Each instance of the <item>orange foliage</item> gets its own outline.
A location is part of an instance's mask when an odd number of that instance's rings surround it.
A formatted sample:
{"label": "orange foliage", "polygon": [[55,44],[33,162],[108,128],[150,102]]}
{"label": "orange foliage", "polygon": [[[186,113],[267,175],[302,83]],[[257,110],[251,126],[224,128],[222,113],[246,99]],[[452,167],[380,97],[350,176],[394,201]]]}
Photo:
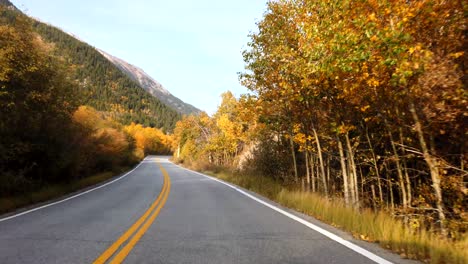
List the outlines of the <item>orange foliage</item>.
{"label": "orange foliage", "polygon": [[140,157],[145,155],[152,154],[170,154],[171,152],[172,140],[173,142],[172,136],[164,134],[161,130],[154,128],[149,127],[145,127],[140,124],[133,123],[129,125],[124,127],[124,131],[133,137],[136,145],[135,154]]}
{"label": "orange foliage", "polygon": [[79,140],[80,152],[77,158],[77,164],[85,170],[95,167],[101,167],[108,166],[115,167],[119,164],[123,164],[135,160],[136,156],[132,156],[133,145],[133,141],[121,127],[122,126],[111,119],[106,118],[103,114],[88,106],[81,106],[73,113],[73,122],[79,127],[81,127],[82,133]]}

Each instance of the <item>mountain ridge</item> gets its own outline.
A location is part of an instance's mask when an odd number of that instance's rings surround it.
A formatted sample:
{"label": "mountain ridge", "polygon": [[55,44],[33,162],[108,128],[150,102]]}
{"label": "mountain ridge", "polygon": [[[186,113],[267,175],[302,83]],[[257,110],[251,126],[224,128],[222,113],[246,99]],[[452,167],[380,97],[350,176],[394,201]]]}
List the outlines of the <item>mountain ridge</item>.
{"label": "mountain ridge", "polygon": [[8,0],[0,0],[0,5],[3,5],[8,7],[12,7],[17,10],[16,6]]}
{"label": "mountain ridge", "polygon": [[161,100],[165,104],[170,107],[174,109],[183,115],[196,114],[202,111],[190,104],[186,103],[173,95],[161,84],[142,69],[100,49],[96,48],[97,51],[99,52],[121,70],[125,74],[139,84],[143,88],[151,94]]}
{"label": "mountain ridge", "polygon": [[92,46],[70,33],[50,24],[25,14],[19,10],[9,0],[0,0],[0,7],[4,7],[2,14],[3,22],[13,27],[17,18],[25,19],[31,24],[33,29],[44,42],[52,44],[54,48],[50,52],[61,60],[70,73],[70,77],[77,83],[77,90],[83,104],[88,105],[124,124],[137,123],[147,126],[160,128],[166,131],[172,131],[176,123],[182,116],[179,109],[169,106],[146,89],[134,78],[130,74],[126,73],[113,62],[103,55],[96,47]]}

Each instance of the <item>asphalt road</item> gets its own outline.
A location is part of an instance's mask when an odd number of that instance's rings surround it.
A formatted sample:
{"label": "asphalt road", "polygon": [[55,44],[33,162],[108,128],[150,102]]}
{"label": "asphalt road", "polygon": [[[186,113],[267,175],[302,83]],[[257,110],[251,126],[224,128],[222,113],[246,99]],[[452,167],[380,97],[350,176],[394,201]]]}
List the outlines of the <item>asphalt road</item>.
{"label": "asphalt road", "polygon": [[184,169],[169,162],[165,157],[148,157],[131,172],[95,189],[35,209],[4,217],[0,221],[0,263],[90,263],[102,261],[108,263],[123,261],[130,263],[293,263],[411,263],[372,244],[353,240],[349,235],[301,214],[282,208],[263,198],[234,186],[230,186],[207,177]]}

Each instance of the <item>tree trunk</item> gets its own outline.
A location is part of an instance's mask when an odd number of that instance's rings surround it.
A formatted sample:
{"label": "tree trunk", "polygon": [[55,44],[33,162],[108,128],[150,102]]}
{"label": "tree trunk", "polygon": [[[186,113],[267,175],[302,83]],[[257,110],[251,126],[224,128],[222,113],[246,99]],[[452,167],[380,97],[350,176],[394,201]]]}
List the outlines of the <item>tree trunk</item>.
{"label": "tree trunk", "polygon": [[315,136],[318,153],[318,154],[320,165],[321,175],[323,186],[325,197],[328,198],[328,190],[327,185],[324,165],[322,152],[321,149],[320,142],[315,128],[313,128],[314,138]]}
{"label": "tree trunk", "polygon": [[294,173],[294,179],[297,184],[298,181],[298,176],[297,165],[295,152],[294,145],[293,135],[291,133],[290,140],[291,150],[293,163]]}
{"label": "tree trunk", "polygon": [[371,188],[372,196],[373,208],[375,212],[377,210],[376,201],[377,198],[376,197],[374,184],[371,184]]}
{"label": "tree trunk", "polygon": [[306,165],[305,163],[306,169],[306,188],[309,193],[310,189],[310,174],[309,161],[309,157],[307,147],[306,145],[306,149],[304,153],[305,153],[305,159]]}
{"label": "tree trunk", "polygon": [[316,180],[315,182],[316,176],[314,175],[316,175],[315,164],[315,159],[311,154],[310,161],[311,178],[311,182],[312,192],[316,193]]}
{"label": "tree trunk", "polygon": [[379,193],[380,202],[378,203],[382,204],[384,200],[383,199],[383,194],[382,187],[379,170],[377,165],[377,161],[375,153],[369,136],[368,133],[367,128],[366,130],[366,136],[371,152],[373,163],[373,165],[377,179],[377,182]]}
{"label": "tree trunk", "polygon": [[340,161],[343,179],[343,185],[345,204],[348,205],[349,205],[349,190],[348,179],[347,170],[345,162],[346,162],[343,150],[343,147],[340,139],[338,137],[337,142],[338,140],[338,145],[340,157]]}
{"label": "tree trunk", "polygon": [[359,193],[358,188],[357,173],[356,166],[354,160],[354,156],[349,137],[348,133],[346,133],[345,136],[348,149],[349,157],[349,161],[350,169],[352,172],[353,189],[354,195],[355,200],[353,205],[357,207],[359,207]]}
{"label": "tree trunk", "polygon": [[361,180],[361,192],[360,192],[362,197],[360,198],[364,199],[364,187],[365,181],[364,176],[362,172],[362,168],[363,167],[359,166],[359,170],[360,174],[359,173]]}
{"label": "tree trunk", "polygon": [[330,186],[330,157],[331,156],[327,155],[326,164],[326,172],[327,178],[326,176],[327,181],[327,185],[331,190],[332,194],[334,192],[333,187]]}
{"label": "tree trunk", "polygon": [[[412,202],[412,191],[411,182],[409,176],[409,174],[407,168],[406,160],[404,158],[403,161],[403,169],[406,182],[407,194],[407,202],[408,206],[411,206]],[[405,145],[404,144],[403,135],[403,133],[401,126],[399,130],[400,136],[400,142],[401,146]],[[402,147],[402,150],[404,157],[406,154],[405,148]]]}
{"label": "tree trunk", "polygon": [[[393,214],[394,211],[394,203],[393,188],[393,184],[390,178],[389,177],[389,173],[386,173],[387,177],[387,181],[388,189],[390,197],[390,209]],[[387,171],[389,171],[388,167],[385,161],[386,172]],[[387,204],[387,208],[388,210],[388,206]]]}
{"label": "tree trunk", "polygon": [[348,150],[346,153],[347,155],[346,162],[347,160],[346,167],[347,171],[347,175],[349,175],[349,183],[348,181],[349,190],[351,201],[351,205],[354,206],[355,206],[356,202],[355,183],[353,174],[351,169],[351,165],[350,158]]}
{"label": "tree trunk", "polygon": [[402,196],[403,209],[407,209],[408,207],[407,201],[406,188],[403,179],[403,170],[400,162],[400,158],[397,151],[390,128],[387,125],[388,130],[388,134],[390,138],[390,141],[394,156],[395,160],[395,163],[397,167],[397,172],[399,184]]}
{"label": "tree trunk", "polygon": [[[465,170],[464,161],[464,155],[462,154],[460,158],[460,167],[463,172]],[[462,153],[464,153],[463,150]]]}
{"label": "tree trunk", "polygon": [[443,200],[441,188],[440,184],[441,178],[439,171],[437,158],[433,157],[430,153],[426,143],[422,129],[422,126],[418,116],[413,102],[411,102],[410,107],[410,111],[412,115],[413,119],[415,123],[415,127],[421,147],[424,159],[429,168],[431,177],[433,183],[432,185],[436,199],[436,205],[440,222],[441,233],[445,236],[447,235],[445,224],[446,219],[443,204]]}

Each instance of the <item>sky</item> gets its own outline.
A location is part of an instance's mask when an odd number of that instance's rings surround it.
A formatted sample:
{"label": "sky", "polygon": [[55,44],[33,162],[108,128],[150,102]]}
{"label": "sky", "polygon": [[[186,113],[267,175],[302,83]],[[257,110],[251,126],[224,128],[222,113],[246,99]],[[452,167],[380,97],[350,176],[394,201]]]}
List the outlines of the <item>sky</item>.
{"label": "sky", "polygon": [[66,0],[48,0],[44,1],[30,0],[13,0],[12,3],[29,15],[73,34],[91,45],[141,68],[160,83],[175,96],[210,114],[214,113],[220,102],[220,95],[228,89],[238,96],[249,91],[239,84],[237,73],[244,71],[244,64],[241,52],[248,47],[249,33],[256,31],[256,22],[260,21],[266,9],[266,0]]}

